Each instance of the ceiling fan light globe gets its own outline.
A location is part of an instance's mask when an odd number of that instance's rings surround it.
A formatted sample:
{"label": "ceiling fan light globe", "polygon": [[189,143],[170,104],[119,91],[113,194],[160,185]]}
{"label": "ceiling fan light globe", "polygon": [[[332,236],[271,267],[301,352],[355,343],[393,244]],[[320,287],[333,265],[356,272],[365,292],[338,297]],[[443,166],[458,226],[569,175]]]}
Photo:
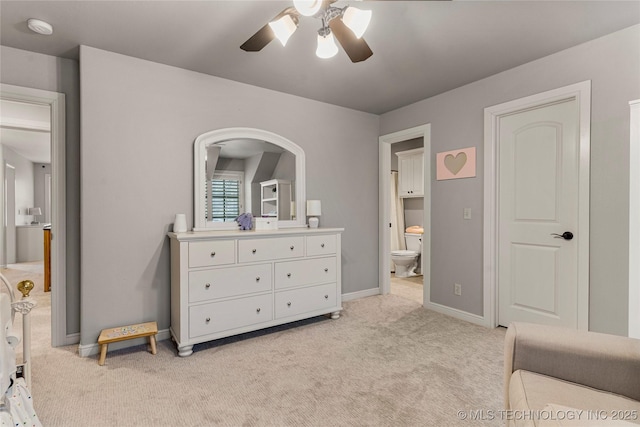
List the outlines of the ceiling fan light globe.
{"label": "ceiling fan light globe", "polygon": [[297,10],[301,15],[306,16],[312,16],[316,14],[320,9],[322,5],[322,0],[293,0],[294,5]]}
{"label": "ceiling fan light globe", "polygon": [[372,11],[368,10],[364,10],[358,9],[350,6],[345,9],[343,14],[342,19],[344,23],[355,35],[358,39],[362,37],[369,25],[372,15]]}
{"label": "ceiling fan light globe", "polygon": [[328,33],[327,35],[323,36],[319,34],[317,38],[318,45],[317,46],[316,55],[320,58],[327,59],[332,57],[336,55],[338,51],[338,48],[336,44],[332,33]]}
{"label": "ceiling fan light globe", "polygon": [[291,36],[296,30],[297,26],[291,16],[287,14],[275,21],[269,23],[269,25],[273,31],[276,37],[280,42],[284,47]]}

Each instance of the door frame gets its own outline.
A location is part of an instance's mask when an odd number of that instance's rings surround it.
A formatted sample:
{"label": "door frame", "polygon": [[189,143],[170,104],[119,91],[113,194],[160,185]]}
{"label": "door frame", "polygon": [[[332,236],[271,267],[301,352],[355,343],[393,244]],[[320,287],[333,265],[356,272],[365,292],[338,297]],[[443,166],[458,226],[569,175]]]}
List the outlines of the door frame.
{"label": "door frame", "polygon": [[578,244],[578,268],[577,329],[588,330],[589,326],[589,239],[590,191],[590,148],[591,80],[582,82],[485,108],[484,113],[484,240],[484,270],[483,274],[484,322],[486,326],[492,328],[498,326],[498,283],[497,279],[498,263],[498,208],[499,204],[498,179],[498,125],[500,117],[558,102],[575,99],[578,105],[579,134],[579,155],[578,230],[580,237]]}
{"label": "door frame", "polygon": [[[3,206],[2,213],[3,217],[1,226],[2,228],[2,233],[0,233],[2,253],[0,255],[0,267],[4,268],[9,264],[11,259],[14,264],[17,258],[16,241],[15,208],[15,167],[4,160],[2,181],[3,189]],[[13,170],[13,200],[10,202],[8,195],[9,182],[7,178],[7,174],[9,169]],[[8,237],[10,228],[13,228],[13,238],[14,248],[10,258],[8,248]],[[12,210],[15,212],[12,216],[14,223],[11,227],[9,223],[9,217],[8,213]]]}
{"label": "door frame", "polygon": [[51,224],[51,281],[52,285],[51,294],[51,338],[53,347],[68,345],[66,330],[66,175],[65,154],[66,150],[65,125],[65,94],[56,92],[5,84],[0,84],[0,99],[44,105],[49,105],[51,113],[51,172],[52,186],[51,193],[52,201]]}
{"label": "door frame", "polygon": [[424,208],[423,227],[425,231],[422,240],[421,267],[423,275],[423,305],[428,305],[430,295],[431,233],[430,234],[431,213],[431,124],[425,124],[385,135],[379,137],[379,293],[386,296],[390,291],[390,273],[389,268],[390,246],[390,230],[387,225],[390,221],[390,196],[391,144],[423,137],[424,155],[423,169],[424,173]]}

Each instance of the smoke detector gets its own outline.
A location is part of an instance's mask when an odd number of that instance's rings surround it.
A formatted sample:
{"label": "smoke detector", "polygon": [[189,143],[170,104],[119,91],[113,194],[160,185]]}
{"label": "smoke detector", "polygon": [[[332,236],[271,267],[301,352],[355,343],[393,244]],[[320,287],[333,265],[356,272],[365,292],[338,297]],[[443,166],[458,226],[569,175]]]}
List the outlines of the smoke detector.
{"label": "smoke detector", "polygon": [[48,23],[44,21],[37,19],[32,18],[27,21],[28,26],[33,32],[44,35],[51,35],[53,32],[53,27]]}

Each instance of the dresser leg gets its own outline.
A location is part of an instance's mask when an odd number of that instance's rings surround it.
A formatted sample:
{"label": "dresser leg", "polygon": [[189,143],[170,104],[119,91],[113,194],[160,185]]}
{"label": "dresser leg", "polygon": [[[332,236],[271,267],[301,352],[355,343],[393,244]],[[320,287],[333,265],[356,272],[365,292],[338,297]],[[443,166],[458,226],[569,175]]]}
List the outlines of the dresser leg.
{"label": "dresser leg", "polygon": [[189,356],[194,352],[192,351],[193,345],[188,345],[186,346],[179,346],[178,349],[178,355],[181,357],[185,357]]}
{"label": "dresser leg", "polygon": [[337,312],[332,312],[331,315],[331,319],[338,319],[340,316],[340,311],[335,311]]}

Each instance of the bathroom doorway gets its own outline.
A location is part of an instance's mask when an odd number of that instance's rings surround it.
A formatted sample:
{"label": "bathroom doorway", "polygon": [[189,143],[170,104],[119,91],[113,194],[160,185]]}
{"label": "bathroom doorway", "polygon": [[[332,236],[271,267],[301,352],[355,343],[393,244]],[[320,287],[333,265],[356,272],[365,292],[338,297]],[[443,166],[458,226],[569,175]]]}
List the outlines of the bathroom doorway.
{"label": "bathroom doorway", "polygon": [[[423,305],[429,300],[430,291],[430,217],[431,171],[430,148],[430,125],[428,124],[385,135],[379,138],[380,159],[379,186],[379,219],[379,272],[380,294],[393,294],[416,301]],[[396,190],[396,174],[391,171],[399,171],[397,152],[412,153],[423,150],[420,180],[423,182],[415,183],[422,187],[422,196],[412,194],[407,196],[406,190]],[[391,258],[391,251],[396,249],[405,250],[405,231],[413,232],[423,231],[417,268],[406,277],[396,277],[394,263]],[[413,270],[410,263],[408,269]]]}

